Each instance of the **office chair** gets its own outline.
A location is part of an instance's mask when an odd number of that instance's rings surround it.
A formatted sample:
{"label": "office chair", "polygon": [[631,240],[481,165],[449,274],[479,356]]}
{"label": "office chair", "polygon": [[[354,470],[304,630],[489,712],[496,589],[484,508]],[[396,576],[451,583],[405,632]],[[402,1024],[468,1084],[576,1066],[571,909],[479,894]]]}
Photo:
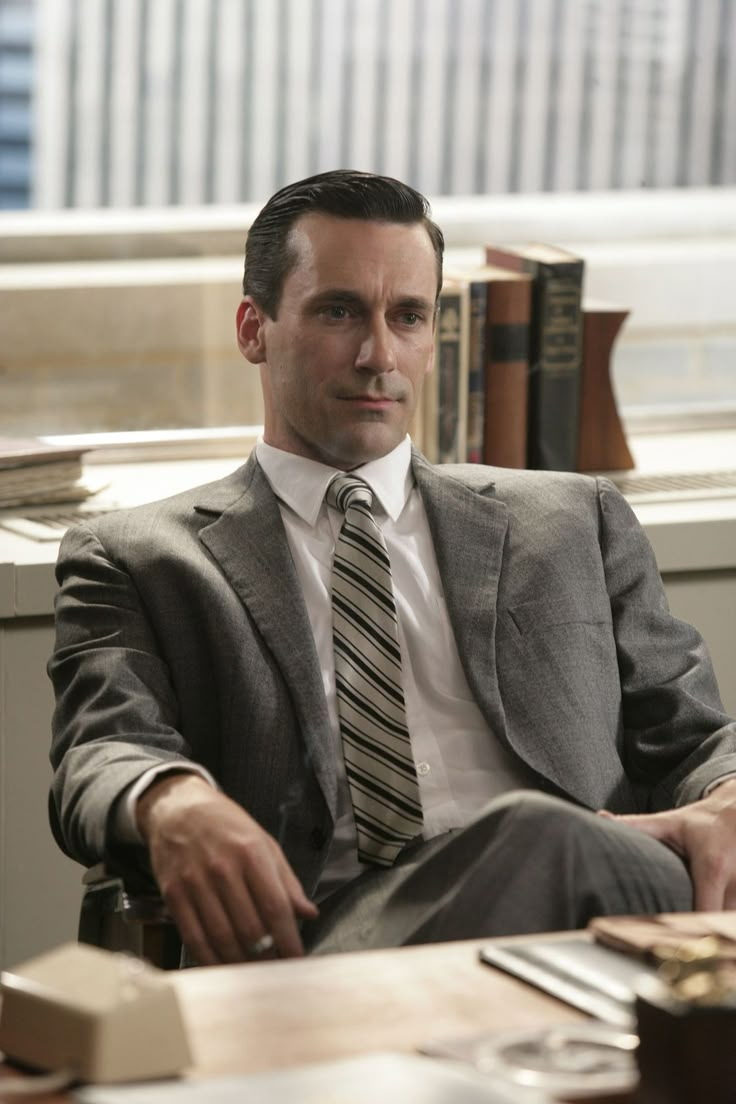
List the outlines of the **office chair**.
{"label": "office chair", "polygon": [[139,871],[119,870],[108,864],[100,863],[86,870],[82,880],[84,889],[79,918],[78,941],[113,951],[124,951],[145,959],[162,969],[176,969],[180,967],[182,946],[178,932],[160,896],[151,876]]}

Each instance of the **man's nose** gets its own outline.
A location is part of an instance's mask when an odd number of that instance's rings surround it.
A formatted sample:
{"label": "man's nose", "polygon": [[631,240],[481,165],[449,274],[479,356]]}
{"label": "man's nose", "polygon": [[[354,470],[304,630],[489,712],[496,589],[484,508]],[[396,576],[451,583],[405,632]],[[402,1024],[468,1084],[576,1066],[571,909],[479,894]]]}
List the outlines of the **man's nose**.
{"label": "man's nose", "polygon": [[362,338],[355,363],[358,368],[378,374],[394,370],[396,366],[396,360],[392,334],[385,321],[379,321],[368,324]]}

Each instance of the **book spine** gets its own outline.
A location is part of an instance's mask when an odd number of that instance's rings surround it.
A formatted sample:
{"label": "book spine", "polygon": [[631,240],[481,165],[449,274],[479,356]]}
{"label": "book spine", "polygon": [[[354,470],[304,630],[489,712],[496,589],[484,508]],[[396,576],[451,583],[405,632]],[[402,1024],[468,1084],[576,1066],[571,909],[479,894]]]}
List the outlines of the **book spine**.
{"label": "book spine", "polygon": [[579,399],[582,358],[582,292],[584,265],[582,259],[574,257],[548,262],[527,257],[522,251],[492,246],[486,246],[486,262],[517,272],[524,272],[533,277],[529,358],[528,440],[527,465],[532,468],[559,470],[575,470],[579,424]]}
{"label": "book spine", "polygon": [[470,316],[468,350],[467,425],[466,460],[472,463],[482,463],[484,459],[485,407],[485,369],[487,313],[487,283],[475,281],[470,283],[470,299],[469,308]]}
{"label": "book spine", "polygon": [[[438,338],[435,336],[432,372],[424,380],[421,403],[421,431],[419,435],[421,442],[421,449],[427,459],[432,463],[438,463],[438,444],[437,425],[439,380],[438,359]],[[418,410],[414,417],[418,421]],[[417,443],[412,432],[412,439]]]}
{"label": "book spine", "polygon": [[462,287],[443,289],[437,326],[435,369],[437,376],[436,440],[437,444],[437,462],[442,463],[456,462],[465,458],[467,394],[467,327],[468,323],[467,294]]}
{"label": "book spine", "polygon": [[579,405],[582,356],[582,261],[563,266],[538,263],[532,315],[535,337],[530,369],[529,392],[528,465],[533,468],[572,471],[576,469],[579,422]]}
{"label": "book spine", "polygon": [[483,456],[485,463],[503,467],[522,468],[526,466],[529,362],[529,326],[531,314],[531,281],[494,279],[487,286],[485,394],[485,416]]}

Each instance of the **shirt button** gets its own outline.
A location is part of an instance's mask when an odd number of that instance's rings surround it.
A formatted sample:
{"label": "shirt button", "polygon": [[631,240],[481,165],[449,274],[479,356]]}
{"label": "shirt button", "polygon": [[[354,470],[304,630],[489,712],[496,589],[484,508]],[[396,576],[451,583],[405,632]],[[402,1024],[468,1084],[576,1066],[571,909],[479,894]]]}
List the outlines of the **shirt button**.
{"label": "shirt button", "polygon": [[417,774],[422,777],[426,776],[430,772],[431,768],[429,763],[423,761],[417,764]]}

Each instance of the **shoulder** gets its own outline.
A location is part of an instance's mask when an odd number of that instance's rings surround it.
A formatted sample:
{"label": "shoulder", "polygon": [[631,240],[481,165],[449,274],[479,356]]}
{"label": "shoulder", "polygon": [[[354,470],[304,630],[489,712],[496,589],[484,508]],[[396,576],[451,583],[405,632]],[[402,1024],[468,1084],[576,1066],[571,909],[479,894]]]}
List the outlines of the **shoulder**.
{"label": "shoulder", "polygon": [[639,526],[634,512],[622,494],[608,478],[576,473],[513,469],[471,464],[432,465],[420,456],[415,461],[415,471],[423,493],[440,499],[454,486],[459,494],[473,493],[486,501],[493,500],[505,509],[510,525],[552,536],[553,530],[572,538],[576,532],[600,533],[604,531],[637,530]]}
{"label": "shoulder", "polygon": [[460,464],[428,465],[442,480],[453,480],[465,487],[482,494],[490,494],[511,506],[533,505],[539,508],[554,508],[569,507],[586,503],[594,507],[601,493],[606,492],[618,495],[616,488],[606,479],[578,473],[514,469],[466,463]]}
{"label": "shoulder", "polygon": [[267,483],[253,457],[225,478],[196,486],[155,501],[102,514],[93,520],[69,530],[62,541],[61,553],[70,547],[92,542],[114,549],[143,545],[170,544],[177,540],[186,540],[188,534],[196,538],[202,528],[229,509],[233,509],[254,494],[259,498],[270,493]]}

